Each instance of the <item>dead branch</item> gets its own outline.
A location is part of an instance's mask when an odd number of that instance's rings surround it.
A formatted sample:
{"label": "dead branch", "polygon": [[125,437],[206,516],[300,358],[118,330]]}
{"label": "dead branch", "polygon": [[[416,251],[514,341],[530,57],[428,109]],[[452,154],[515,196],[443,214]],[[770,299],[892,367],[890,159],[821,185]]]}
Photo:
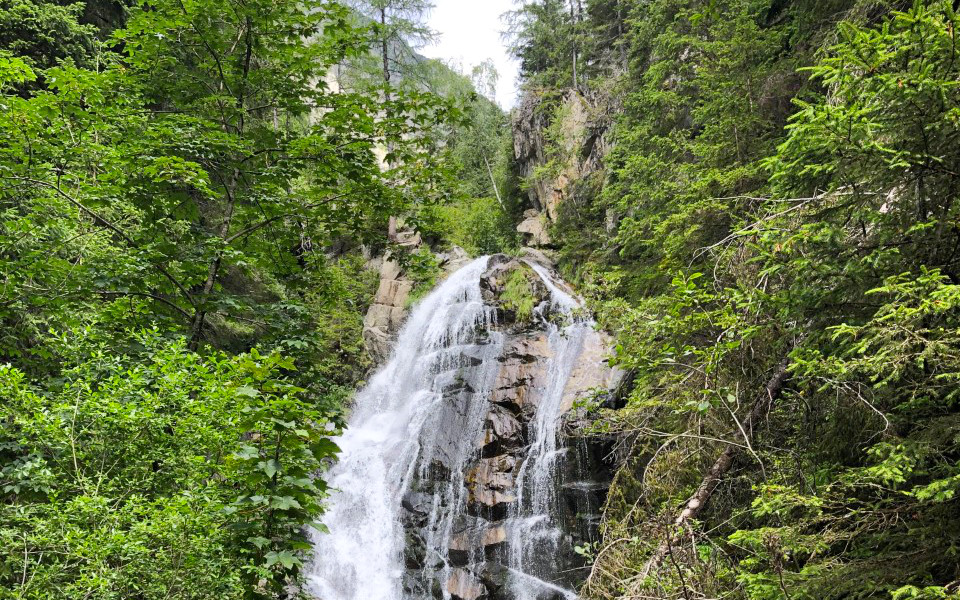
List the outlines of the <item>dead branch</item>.
{"label": "dead branch", "polygon": [[[691,521],[697,519],[738,456],[745,448],[739,445],[728,445],[707,472],[696,491],[687,501],[674,521],[673,531],[669,532],[654,554],[646,564],[642,572],[645,577],[660,566],[678,540],[677,530],[685,529]],[[788,356],[780,363],[767,383],[763,391],[759,394],[747,416],[738,424],[747,439],[751,439],[756,426],[765,416],[781,393],[786,380],[790,360]]]}

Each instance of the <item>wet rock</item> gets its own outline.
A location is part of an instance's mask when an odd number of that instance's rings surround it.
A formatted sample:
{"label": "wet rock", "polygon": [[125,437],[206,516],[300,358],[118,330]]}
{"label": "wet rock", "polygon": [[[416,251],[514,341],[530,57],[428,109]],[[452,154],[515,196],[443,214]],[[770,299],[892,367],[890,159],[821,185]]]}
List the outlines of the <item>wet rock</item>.
{"label": "wet rock", "polygon": [[544,366],[551,353],[547,339],[545,334],[539,333],[512,338],[505,346],[490,398],[490,402],[504,407],[518,414],[523,413],[527,419],[533,413],[544,385],[543,379],[546,375]]}
{"label": "wet rock", "polygon": [[459,567],[467,566],[474,558],[478,551],[478,542],[479,534],[487,525],[485,519],[464,517],[460,519],[459,526],[452,535],[448,546],[450,563],[454,566]]}
{"label": "wet rock", "polygon": [[468,472],[466,478],[469,494],[469,501],[474,514],[495,521],[505,518],[511,504],[517,501],[515,490],[515,470],[518,462],[513,456],[505,454],[498,456],[480,459]]}
{"label": "wet rock", "polygon": [[608,362],[613,344],[612,338],[607,333],[591,330],[585,337],[580,356],[564,390],[563,405],[565,411],[570,410],[576,401],[587,399],[598,394],[606,394],[617,386],[624,373],[618,369],[611,368]]}
{"label": "wet rock", "polygon": [[491,524],[487,523],[479,527],[464,530],[454,534],[451,539],[450,544],[451,549],[466,551],[479,547],[485,547],[500,544],[506,541],[507,537],[506,528],[501,524]]}
{"label": "wet rock", "polygon": [[509,513],[509,505],[515,503],[517,498],[512,490],[497,490],[489,488],[477,487],[471,495],[471,500],[472,506],[468,508],[473,510],[472,514],[496,521],[504,519]]}
{"label": "wet rock", "polygon": [[403,510],[403,521],[406,526],[423,527],[426,523],[433,504],[432,496],[423,493],[415,492],[407,492],[403,497],[401,501],[401,506]]}
{"label": "wet rock", "polygon": [[480,444],[481,456],[487,457],[500,455],[509,450],[522,447],[525,443],[525,428],[511,411],[501,406],[494,405],[488,413]]}
{"label": "wet rock", "polygon": [[487,561],[483,565],[478,574],[481,581],[487,589],[490,596],[490,600],[514,600],[515,596],[510,588],[510,579],[509,570],[501,563],[494,561]]}
{"label": "wet rock", "polygon": [[469,387],[463,387],[458,394],[444,394],[444,401],[447,405],[447,409],[432,416],[428,425],[421,432],[420,444],[423,449],[422,459],[436,463],[443,470],[434,472],[432,476],[442,476],[445,472],[447,480],[450,468],[458,468],[477,452],[474,444],[464,444],[464,432],[476,431],[475,416],[471,408]]}
{"label": "wet rock", "polygon": [[489,523],[482,519],[477,519],[473,526],[459,531],[452,535],[449,546],[449,556],[452,565],[462,567],[476,561],[481,561],[487,556],[495,553],[497,548],[505,543],[507,539],[507,531],[503,524]]}
{"label": "wet rock", "polygon": [[[508,319],[513,317],[501,310],[501,320],[488,329],[479,326],[462,348],[462,357],[443,363],[429,392],[442,394],[441,408],[431,412],[419,433],[419,460],[410,490],[402,499],[401,521],[409,534],[403,558],[408,574],[419,582],[419,589],[409,597],[469,600],[516,600],[508,567],[511,553],[508,516],[519,515],[517,478],[535,428],[533,420],[557,369],[547,369],[556,348],[551,349],[547,326],[539,314],[522,325]],[[543,564],[533,565],[534,572],[549,572],[553,582],[535,586],[532,598],[551,600],[566,597],[582,576],[583,560],[573,552],[573,545],[595,540],[599,513],[609,477],[600,461],[610,451],[589,446],[577,432],[577,422],[572,410],[563,421],[561,451],[551,455],[555,485],[550,491],[558,509],[547,518],[551,527],[544,529]],[[599,333],[583,331],[583,351],[562,394],[561,413],[598,389],[609,389],[616,378],[606,361],[610,340]],[[497,306],[511,272],[521,268],[538,277],[528,265],[512,257],[493,256],[481,280],[482,297],[488,306]],[[403,294],[404,285],[380,282],[384,298]],[[436,552],[423,546],[426,539],[449,540]],[[536,294],[541,301],[549,296],[549,289],[537,278]],[[440,521],[431,525],[434,498],[445,499],[436,514]],[[401,274],[385,262],[381,269],[382,274],[403,278]],[[548,257],[528,255],[539,264],[549,264]]]}
{"label": "wet rock", "polygon": [[[423,598],[430,595],[428,590],[424,587],[424,583],[411,571],[407,571],[402,578],[402,586],[406,597],[419,598]],[[442,591],[439,595],[433,596],[442,600]]]}
{"label": "wet rock", "polygon": [[512,363],[519,363],[524,364],[539,363],[552,356],[552,355],[546,335],[541,332],[537,332],[527,335],[516,337],[506,344],[504,349],[503,360],[504,365],[508,366]]}
{"label": "wet rock", "polygon": [[449,251],[437,254],[436,256],[438,264],[446,274],[450,274],[458,270],[473,260],[466,251],[458,246],[452,246]]}
{"label": "wet rock", "polygon": [[472,545],[466,544],[462,547],[455,545],[451,541],[451,545],[448,549],[448,559],[451,566],[458,567],[465,567],[469,565],[473,559],[473,555],[476,550]]}
{"label": "wet rock", "polygon": [[452,571],[447,581],[446,589],[453,600],[489,600],[488,591],[479,578],[468,570],[461,568],[457,568]]}
{"label": "wet rock", "polygon": [[426,553],[426,546],[422,537],[417,532],[407,528],[405,537],[404,556],[404,564],[409,569],[422,569],[425,563]]}

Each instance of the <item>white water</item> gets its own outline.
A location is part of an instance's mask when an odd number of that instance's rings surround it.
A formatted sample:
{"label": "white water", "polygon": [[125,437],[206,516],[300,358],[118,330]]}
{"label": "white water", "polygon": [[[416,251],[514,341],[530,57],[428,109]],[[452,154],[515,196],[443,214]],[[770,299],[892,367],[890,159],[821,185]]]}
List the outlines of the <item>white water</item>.
{"label": "white water", "polygon": [[[558,570],[554,560],[558,553],[562,532],[553,517],[560,513],[557,504],[557,483],[566,449],[558,447],[558,429],[563,415],[565,387],[582,349],[585,336],[593,326],[592,321],[579,318],[573,313],[581,304],[556,283],[543,267],[530,263],[551,292],[551,300],[537,308],[538,316],[543,319],[552,356],[547,367],[547,384],[537,405],[537,412],[531,424],[531,445],[518,474],[518,502],[511,515],[509,529],[510,551],[510,568],[513,573],[512,586],[516,600],[538,600],[544,597],[555,597],[558,591],[565,599],[576,599],[576,594],[546,581]],[[548,311],[554,311],[552,318]]]}
{"label": "white water", "polygon": [[[483,303],[479,281],[489,261],[486,257],[474,261],[447,279],[415,308],[400,334],[390,360],[357,395],[346,432],[337,441],[342,450],[341,459],[325,477],[334,491],[324,521],[332,533],[315,535],[316,555],[308,569],[309,591],[322,600],[407,600],[429,596],[432,581],[446,599],[450,597],[444,584],[452,572],[447,549],[457,517],[465,513],[467,491],[463,475],[474,458],[489,406],[487,399],[500,365],[504,336],[495,330],[495,309]],[[517,600],[534,600],[546,597],[576,598],[575,594],[547,581],[557,567],[551,562],[562,534],[551,516],[557,503],[555,481],[564,450],[558,447],[557,429],[562,415],[564,389],[591,323],[574,319],[570,313],[580,304],[560,287],[541,266],[532,265],[551,291],[552,299],[538,308],[552,351],[545,390],[540,390],[537,412],[530,425],[530,448],[518,473],[518,500],[507,521],[511,588]],[[420,582],[413,585],[402,556],[406,542],[400,507],[405,494],[418,492],[429,500],[424,535],[427,563],[412,577]],[[411,490],[413,482],[431,481],[431,489]]]}

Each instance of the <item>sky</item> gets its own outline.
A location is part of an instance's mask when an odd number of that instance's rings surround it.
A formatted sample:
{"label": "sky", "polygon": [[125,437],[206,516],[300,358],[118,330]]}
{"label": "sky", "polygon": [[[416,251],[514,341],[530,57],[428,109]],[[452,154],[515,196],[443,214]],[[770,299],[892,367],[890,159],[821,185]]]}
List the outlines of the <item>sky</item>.
{"label": "sky", "polygon": [[518,64],[508,56],[501,33],[506,28],[499,16],[513,8],[514,0],[433,0],[435,6],[429,17],[429,27],[438,33],[438,40],[432,45],[419,49],[420,53],[431,58],[444,59],[462,65],[462,70],[469,74],[471,67],[488,59],[493,59],[500,77],[497,89],[497,102],[507,110],[515,105],[517,93]]}

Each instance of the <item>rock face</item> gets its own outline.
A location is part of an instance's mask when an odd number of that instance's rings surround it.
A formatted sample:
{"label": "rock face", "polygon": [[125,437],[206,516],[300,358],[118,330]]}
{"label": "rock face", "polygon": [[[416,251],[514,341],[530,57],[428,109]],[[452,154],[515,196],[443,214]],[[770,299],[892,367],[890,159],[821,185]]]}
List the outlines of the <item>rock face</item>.
{"label": "rock face", "polygon": [[380,283],[372,303],[364,319],[363,337],[368,349],[378,364],[388,355],[396,334],[406,316],[406,303],[413,288],[413,281],[405,277],[399,264],[387,258],[380,267]]}
{"label": "rock face", "polygon": [[[521,533],[516,522],[531,519],[529,495],[545,493],[533,483],[530,446],[546,442],[537,439],[543,409],[570,415],[575,402],[598,392],[605,393],[615,386],[620,375],[605,362],[612,341],[602,333],[587,328],[560,390],[554,389],[558,360],[556,339],[550,337],[549,319],[561,319],[559,311],[551,306],[551,291],[546,284],[530,286],[541,312],[531,322],[518,322],[509,310],[498,308],[494,333],[503,336],[501,349],[486,399],[485,416],[462,480],[466,489],[464,514],[448,535],[446,564],[425,567],[443,575],[443,589],[455,600],[511,600],[517,596],[516,579],[510,575],[524,559],[520,548],[545,551],[541,568],[533,567],[530,579],[536,583],[535,598],[560,599],[582,579],[582,559],[573,552],[573,547],[596,539],[599,514],[612,473],[604,461],[606,450],[587,440],[565,434],[562,423],[556,427],[558,437],[554,469],[556,480],[551,483],[549,515],[551,542],[542,546],[529,545],[518,537],[542,535],[548,530],[537,528]],[[403,522],[407,530],[406,564],[415,571],[423,567],[421,541],[433,535],[426,524],[430,493],[439,483],[435,480],[416,480],[411,487],[428,492],[405,497]],[[533,270],[529,263],[501,256],[492,257],[480,282],[485,303],[499,307],[507,279],[517,269]],[[435,452],[432,474],[444,480],[451,478],[443,452]],[[451,426],[451,439],[438,445],[457,445],[457,426]],[[541,406],[559,399],[558,406]],[[407,589],[426,589],[423,583]]]}
{"label": "rock face", "polygon": [[[372,303],[364,319],[363,338],[367,348],[375,363],[380,364],[386,359],[408,312],[408,302],[415,282],[407,276],[400,264],[388,256],[371,263],[373,267],[379,266],[379,286]],[[436,255],[437,261],[444,275],[448,275],[470,262],[471,258],[462,248],[454,246],[448,251]],[[412,249],[422,247],[420,235],[410,231],[402,231],[398,233],[399,245]]]}
{"label": "rock face", "polygon": [[[552,109],[534,91],[525,95],[514,112],[513,123],[514,155],[522,178],[529,183],[528,194],[531,207],[518,227],[518,232],[524,235],[526,245],[537,248],[550,247],[549,227],[558,221],[563,206],[568,203],[576,204],[578,196],[585,192],[582,188],[590,183],[591,177],[602,169],[602,160],[608,150],[605,134],[611,124],[610,117],[617,112],[607,105],[611,100],[606,96],[595,95],[588,97],[576,91],[569,91],[557,109]],[[559,133],[560,144],[549,144],[546,138],[548,130]],[[536,170],[550,162],[552,167],[535,177]],[[546,151],[549,145],[551,154]]]}
{"label": "rock face", "polygon": [[[319,551],[307,569],[309,592],[324,600],[531,600],[569,600],[583,577],[582,561],[573,548],[596,539],[599,513],[611,475],[604,461],[610,450],[578,435],[570,420],[577,400],[611,388],[618,377],[603,361],[610,341],[596,331],[572,291],[547,267],[544,255],[533,251],[523,260],[500,255],[473,260],[443,281],[410,312],[387,361],[356,396],[346,432],[336,440],[343,451],[339,461],[326,474],[334,493],[325,518],[331,533],[313,537]],[[369,316],[368,333],[385,346],[403,316],[410,285],[398,265],[388,260],[380,265],[381,281],[376,306]],[[463,257],[453,251],[440,259],[452,269]]]}
{"label": "rock face", "polygon": [[544,218],[538,210],[534,209],[529,209],[523,213],[523,219],[517,227],[517,231],[523,235],[525,243],[528,247],[542,248],[551,246],[551,241]]}

